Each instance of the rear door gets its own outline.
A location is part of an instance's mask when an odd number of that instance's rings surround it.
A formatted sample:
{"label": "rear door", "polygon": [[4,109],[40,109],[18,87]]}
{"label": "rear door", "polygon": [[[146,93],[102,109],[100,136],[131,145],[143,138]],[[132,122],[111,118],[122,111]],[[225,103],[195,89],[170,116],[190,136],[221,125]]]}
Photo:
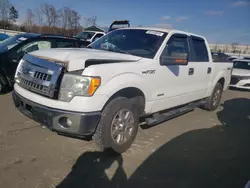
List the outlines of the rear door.
{"label": "rear door", "polygon": [[190,68],[193,72],[189,79],[190,79],[190,83],[192,84],[192,88],[194,96],[193,97],[197,99],[202,99],[200,98],[206,97],[206,95],[209,83],[213,71],[212,68],[212,63],[209,59],[209,52],[207,48],[206,42],[203,38],[191,35],[189,38],[190,50],[191,54],[190,52],[189,66]]}

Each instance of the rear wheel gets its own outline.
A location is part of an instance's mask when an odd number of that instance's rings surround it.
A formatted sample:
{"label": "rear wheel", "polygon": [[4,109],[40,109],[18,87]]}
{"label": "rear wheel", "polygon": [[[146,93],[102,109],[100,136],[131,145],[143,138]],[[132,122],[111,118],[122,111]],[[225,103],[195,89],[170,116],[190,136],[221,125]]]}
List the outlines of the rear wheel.
{"label": "rear wheel", "polygon": [[123,97],[117,97],[108,103],[108,105],[104,108],[99,124],[95,133],[93,137],[94,142],[99,146],[101,150],[109,149],[110,148],[117,153],[122,153],[126,151],[130,147],[134,141],[138,131],[139,117],[139,108],[136,108],[133,103],[133,100]]}
{"label": "rear wheel", "polygon": [[215,87],[211,95],[207,100],[207,102],[203,107],[204,109],[209,111],[213,111],[217,109],[220,103],[222,94],[223,92],[223,87],[221,83],[217,83],[215,86]]}

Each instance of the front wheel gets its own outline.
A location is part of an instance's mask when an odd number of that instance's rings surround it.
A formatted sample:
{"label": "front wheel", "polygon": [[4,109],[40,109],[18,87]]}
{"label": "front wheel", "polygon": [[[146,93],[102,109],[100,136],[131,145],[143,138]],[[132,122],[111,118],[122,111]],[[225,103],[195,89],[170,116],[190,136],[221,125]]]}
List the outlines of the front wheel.
{"label": "front wheel", "polygon": [[107,106],[103,110],[101,118],[96,131],[93,137],[94,142],[99,146],[101,150],[104,150],[110,148],[117,153],[122,153],[126,151],[131,146],[134,141],[138,131],[139,117],[139,109],[134,106],[133,101],[127,98],[123,97],[118,97],[109,102]]}

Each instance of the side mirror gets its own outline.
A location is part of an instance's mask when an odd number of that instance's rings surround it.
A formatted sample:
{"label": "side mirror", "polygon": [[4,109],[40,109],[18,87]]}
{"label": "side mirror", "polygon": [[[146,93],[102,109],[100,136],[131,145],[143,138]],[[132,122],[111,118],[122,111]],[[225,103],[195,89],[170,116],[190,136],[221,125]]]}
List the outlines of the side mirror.
{"label": "side mirror", "polygon": [[181,65],[183,66],[188,65],[188,53],[178,53],[175,52],[171,53],[171,55],[168,55],[168,53],[165,53],[161,55],[160,60],[160,65],[166,66],[171,65]]}
{"label": "side mirror", "polygon": [[173,56],[161,56],[160,59],[160,64],[163,65],[167,66],[170,65],[181,65],[183,66],[188,65],[188,54],[178,53],[178,56],[177,54]]}

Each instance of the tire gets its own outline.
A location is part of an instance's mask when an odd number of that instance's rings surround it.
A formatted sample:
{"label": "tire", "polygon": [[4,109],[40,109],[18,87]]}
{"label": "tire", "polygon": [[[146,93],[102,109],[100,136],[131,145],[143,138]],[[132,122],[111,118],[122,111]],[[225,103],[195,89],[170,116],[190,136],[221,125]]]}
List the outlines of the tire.
{"label": "tire", "polygon": [[220,103],[222,94],[223,92],[223,87],[221,83],[217,83],[215,86],[213,91],[211,95],[207,100],[207,102],[203,107],[203,109],[210,111],[213,111],[217,109]]}
{"label": "tire", "polygon": [[[98,145],[99,148],[103,151],[107,149],[112,149],[116,153],[122,153],[129,149],[133,143],[136,137],[138,131],[139,119],[139,110],[138,105],[134,104],[133,100],[123,97],[117,97],[110,101],[104,109],[101,116],[98,126],[92,138],[94,142]],[[126,129],[125,117],[124,119],[124,123],[122,123],[116,118],[123,113],[128,116],[127,120],[131,121],[130,122]],[[121,134],[129,136],[128,137],[125,142],[117,143],[122,140],[122,135],[116,132],[125,131]],[[115,121],[117,125],[119,126],[112,125]],[[117,140],[115,136],[117,134]]]}

